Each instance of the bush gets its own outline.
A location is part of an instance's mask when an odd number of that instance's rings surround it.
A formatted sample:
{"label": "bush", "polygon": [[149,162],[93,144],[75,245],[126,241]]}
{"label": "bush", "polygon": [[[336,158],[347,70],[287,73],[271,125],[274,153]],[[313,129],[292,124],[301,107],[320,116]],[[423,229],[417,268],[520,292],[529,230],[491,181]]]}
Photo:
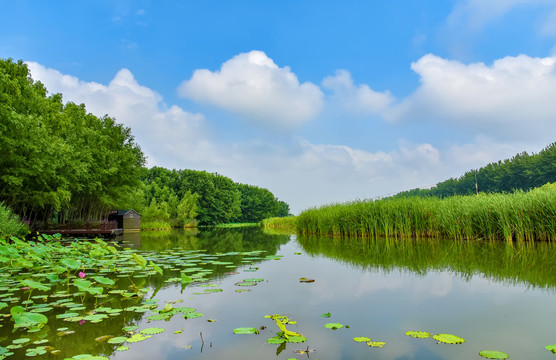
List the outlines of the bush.
{"label": "bush", "polygon": [[26,223],[22,222],[17,215],[14,214],[11,209],[2,203],[0,203],[0,238],[8,238],[11,236],[24,236],[29,233],[29,229]]}

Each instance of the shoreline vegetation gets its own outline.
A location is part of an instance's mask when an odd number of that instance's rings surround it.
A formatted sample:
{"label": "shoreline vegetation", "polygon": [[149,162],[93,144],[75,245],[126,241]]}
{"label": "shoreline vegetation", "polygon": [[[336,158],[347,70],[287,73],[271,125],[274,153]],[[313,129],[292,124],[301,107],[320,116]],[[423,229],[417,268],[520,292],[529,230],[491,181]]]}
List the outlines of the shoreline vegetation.
{"label": "shoreline vegetation", "polygon": [[458,240],[475,240],[480,239],[514,241],[549,241],[556,240],[556,182],[525,192],[520,190],[513,193],[502,194],[498,193],[448,197],[442,199],[434,197],[418,197],[390,198],[379,200],[358,201],[341,204],[334,204],[306,210],[295,218],[269,219],[264,222],[264,228],[290,228],[294,226],[297,233],[305,235],[319,235],[374,238],[372,237],[409,238],[448,238]]}

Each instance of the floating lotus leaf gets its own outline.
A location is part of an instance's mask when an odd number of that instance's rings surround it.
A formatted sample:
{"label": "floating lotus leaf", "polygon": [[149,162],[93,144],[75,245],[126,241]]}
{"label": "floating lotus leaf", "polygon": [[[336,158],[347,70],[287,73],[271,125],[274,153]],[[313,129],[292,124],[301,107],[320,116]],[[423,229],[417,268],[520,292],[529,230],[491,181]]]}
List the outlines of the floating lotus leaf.
{"label": "floating lotus leaf", "polygon": [[115,283],[115,281],[111,279],[105,277],[99,276],[93,276],[92,279],[93,279],[97,282],[106,285],[114,285]]}
{"label": "floating lotus leaf", "polygon": [[326,325],[325,323],[325,328],[332,329],[332,330],[336,330],[340,328],[344,327],[344,325],[339,323],[327,323]]}
{"label": "floating lotus leaf", "polygon": [[240,286],[255,286],[258,284],[255,282],[247,282],[241,281],[243,282],[238,282],[233,285]]}
{"label": "floating lotus leaf", "polygon": [[129,339],[128,337],[127,342],[132,343],[143,341],[151,337],[150,335],[145,335],[145,336],[141,334],[133,334]]}
{"label": "floating lotus leaf", "polygon": [[301,277],[300,279],[299,277],[299,282],[307,283],[311,283],[316,281],[314,279],[304,278],[306,277]]}
{"label": "floating lotus leaf", "polygon": [[235,292],[240,293],[244,292],[248,292],[252,290],[250,289],[236,289]]}
{"label": "floating lotus leaf", "polygon": [[301,343],[307,341],[307,338],[303,336],[290,336],[287,338],[287,342],[294,343]]}
{"label": "floating lotus leaf", "polygon": [[370,338],[366,337],[354,337],[353,340],[357,342],[370,342],[371,340]]}
{"label": "floating lotus leaf", "polygon": [[461,344],[465,342],[465,339],[459,337],[454,335],[448,334],[435,334],[437,335],[433,335],[433,338],[439,342],[445,343],[448,344]]}
{"label": "floating lotus leaf", "polygon": [[510,356],[506,353],[498,351],[493,351],[489,350],[487,351],[480,351],[479,354],[481,356],[488,359],[508,359],[509,357]]}
{"label": "floating lotus leaf", "polygon": [[14,344],[23,344],[28,342],[31,340],[28,338],[18,338],[20,339],[16,339],[11,342]]}
{"label": "floating lotus leaf", "polygon": [[130,349],[129,346],[121,346],[115,349],[117,351],[126,351]]}
{"label": "floating lotus leaf", "polygon": [[552,345],[545,346],[545,348],[553,353],[556,353],[556,344]]}
{"label": "floating lotus leaf", "polygon": [[145,317],[149,320],[157,321],[160,320],[168,320],[174,315],[172,314],[154,314],[156,315],[152,315]]}
{"label": "floating lotus leaf", "polygon": [[125,337],[113,337],[108,340],[107,343],[114,344],[120,344],[125,342],[129,338]]}
{"label": "floating lotus leaf", "polygon": [[172,304],[167,303],[162,310],[162,313],[166,313],[172,311],[174,308]]}
{"label": "floating lotus leaf", "polygon": [[329,312],[327,313],[321,314],[320,316],[322,317],[329,318],[331,317],[331,313]]}
{"label": "floating lotus leaf", "polygon": [[134,325],[130,325],[132,326],[127,326],[122,329],[127,332],[130,331],[134,331],[138,329],[138,326]]}
{"label": "floating lotus leaf", "polygon": [[165,329],[156,327],[149,327],[151,328],[146,328],[142,330],[140,330],[140,333],[144,335],[150,335],[157,334],[161,333],[165,331]]}
{"label": "floating lotus leaf", "polygon": [[203,313],[193,312],[189,312],[191,313],[186,313],[182,315],[183,317],[187,319],[191,319],[201,317],[205,316],[204,315]]}
{"label": "floating lotus leaf", "polygon": [[270,344],[281,344],[287,341],[286,340],[286,339],[278,335],[277,335],[273,337],[268,339],[267,342]]}
{"label": "floating lotus leaf", "polygon": [[221,289],[205,289],[204,292],[208,293],[212,293],[223,292],[223,290]]}
{"label": "floating lotus leaf", "polygon": [[261,278],[248,278],[250,279],[245,279],[242,281],[247,282],[261,282],[265,280]]}
{"label": "floating lotus leaf", "polygon": [[415,338],[428,338],[430,337],[430,333],[422,331],[408,331],[404,334]]}
{"label": "floating lotus leaf", "polygon": [[384,342],[378,342],[371,341],[367,342],[367,346],[368,344],[371,347],[375,347],[382,348],[387,344]]}
{"label": "floating lotus leaf", "polygon": [[241,328],[237,328],[233,330],[233,333],[236,334],[259,334],[259,330],[257,328],[251,327],[243,327]]}

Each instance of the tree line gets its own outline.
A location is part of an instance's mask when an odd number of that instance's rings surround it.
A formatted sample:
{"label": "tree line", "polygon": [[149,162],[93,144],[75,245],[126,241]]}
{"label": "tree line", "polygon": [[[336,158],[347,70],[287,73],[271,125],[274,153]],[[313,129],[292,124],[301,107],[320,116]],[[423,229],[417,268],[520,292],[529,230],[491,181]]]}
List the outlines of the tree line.
{"label": "tree line", "polygon": [[536,154],[529,154],[525,152],[517,154],[510,159],[489,164],[477,170],[470,170],[460,177],[446,180],[429,189],[415,189],[399,193],[394,197],[401,197],[418,196],[423,197],[432,196],[442,198],[457,195],[468,195],[475,194],[478,188],[479,192],[493,193],[512,192],[516,190],[521,190],[525,191],[542,186],[548,183],[556,182],[556,143],[552,143]]}
{"label": "tree line", "polygon": [[63,103],[61,94],[49,95],[43,84],[32,79],[28,68],[21,60],[17,61],[0,59],[0,155],[0,202],[22,218],[33,223],[67,222],[101,220],[110,210],[132,208],[145,214],[148,219],[168,222],[177,226],[195,223],[210,225],[228,222],[257,222],[269,216],[289,216],[289,205],[275,198],[269,190],[250,185],[238,184],[224,176],[203,171],[185,170],[170,170],[158,167],[145,169],[145,157],[130,130],[107,115],[99,117],[87,112],[84,104]]}
{"label": "tree line", "polygon": [[[258,222],[268,217],[281,217],[288,216],[290,210],[288,204],[277,199],[269,190],[251,185],[235,183],[232,179],[219,174],[193,170],[170,170],[160,167],[154,167],[144,172],[142,178],[144,186],[144,197],[147,207],[143,215],[152,220],[166,220],[180,218],[187,221],[188,217],[185,213],[189,213],[189,218],[194,217],[200,225],[211,225],[234,222]],[[174,209],[180,209],[180,213],[173,213]]]}

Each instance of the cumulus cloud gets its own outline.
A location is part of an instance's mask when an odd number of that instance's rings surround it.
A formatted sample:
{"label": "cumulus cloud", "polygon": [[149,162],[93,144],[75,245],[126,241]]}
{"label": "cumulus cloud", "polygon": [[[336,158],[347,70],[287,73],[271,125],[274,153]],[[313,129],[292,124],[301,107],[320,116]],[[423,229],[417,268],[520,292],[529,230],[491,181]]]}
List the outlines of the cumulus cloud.
{"label": "cumulus cloud", "polygon": [[556,131],[556,57],[534,58],[524,55],[513,57],[507,57],[497,60],[490,66],[483,63],[464,64],[457,61],[448,60],[429,54],[412,64],[412,68],[420,77],[420,85],[415,92],[387,112],[386,119],[393,121],[408,121],[412,119],[436,119],[444,123],[454,123],[476,134],[484,133],[494,138],[529,141],[534,139],[548,143],[553,140],[553,135]]}
{"label": "cumulus cloud", "polygon": [[247,53],[242,53],[223,63],[221,69],[213,72],[206,69],[196,70],[191,78],[183,82],[178,89],[180,95],[197,101],[219,107],[243,116],[252,121],[261,125],[281,129],[291,129],[314,118],[322,108],[323,102],[323,95],[319,87],[309,82],[299,83],[296,75],[287,67],[279,67],[263,51],[251,51]]}
{"label": "cumulus cloud", "polygon": [[346,70],[337,70],[334,76],[327,76],[322,82],[323,87],[333,91],[332,99],[340,102],[343,107],[351,111],[373,114],[378,114],[385,110],[395,100],[389,91],[381,92],[374,91],[367,84],[355,85],[350,73]]}
{"label": "cumulus cloud", "polygon": [[35,62],[27,62],[33,78],[42,82],[51,93],[62,93],[65,101],[70,101],[78,104],[84,103],[88,111],[100,117],[107,114],[126,126],[130,127],[136,139],[148,157],[150,165],[163,162],[166,154],[176,150],[176,144],[182,144],[179,151],[206,150],[207,145],[202,140],[202,135],[206,130],[204,124],[204,116],[200,114],[189,113],[176,106],[169,107],[164,104],[160,95],[149,88],[139,84],[128,69],[123,69],[118,72],[108,85],[92,82],[83,81],[73,76],[63,74],[56,70],[47,68]]}

